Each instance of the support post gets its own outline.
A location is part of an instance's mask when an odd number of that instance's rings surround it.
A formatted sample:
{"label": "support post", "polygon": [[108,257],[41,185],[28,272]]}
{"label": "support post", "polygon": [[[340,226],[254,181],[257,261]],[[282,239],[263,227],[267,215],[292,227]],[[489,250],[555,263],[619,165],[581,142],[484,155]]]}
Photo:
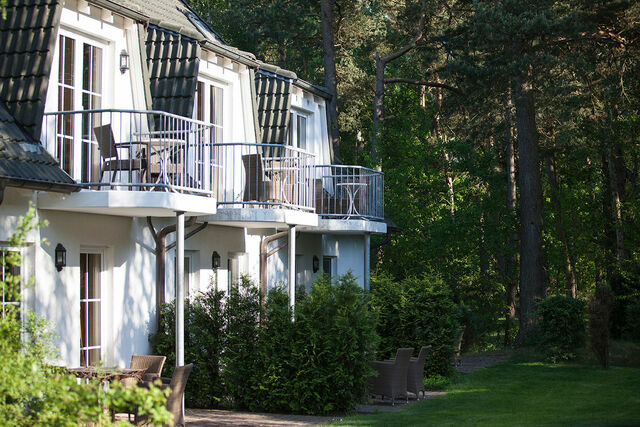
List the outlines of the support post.
{"label": "support post", "polygon": [[296,268],[295,264],[296,242],[296,226],[291,226],[289,230],[288,241],[288,245],[289,253],[288,257],[289,271],[289,302],[292,315],[295,307],[295,284]]}
{"label": "support post", "polygon": [[184,212],[176,212],[176,266],[175,289],[176,306],[175,325],[176,337],[175,335],[176,343],[175,351],[176,357],[176,366],[184,366]]}
{"label": "support post", "polygon": [[363,285],[363,289],[368,292],[370,288],[369,278],[370,280],[370,234],[365,232],[364,237],[364,264]]}

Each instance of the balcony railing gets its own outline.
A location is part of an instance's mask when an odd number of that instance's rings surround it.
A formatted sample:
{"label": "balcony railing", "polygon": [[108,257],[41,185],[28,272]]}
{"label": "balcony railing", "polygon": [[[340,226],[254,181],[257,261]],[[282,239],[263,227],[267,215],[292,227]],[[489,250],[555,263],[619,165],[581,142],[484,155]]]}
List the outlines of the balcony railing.
{"label": "balcony railing", "polygon": [[137,190],[165,190],[212,196],[215,192],[215,177],[218,172],[218,155],[213,145],[216,141],[214,129],[210,124],[159,111],[107,110],[84,110],[45,113],[41,139],[44,145],[59,161],[62,168],[79,183],[90,189],[111,188]]}
{"label": "balcony railing", "polygon": [[315,165],[314,169],[315,205],[317,214],[327,218],[340,218],[347,219],[354,218],[380,220],[384,220],[384,174],[378,171],[358,166],[328,165]]}
{"label": "balcony railing", "polygon": [[314,211],[314,175],[311,167],[314,155],[303,150],[279,144],[226,143],[212,144],[219,155],[218,159],[221,167],[216,170],[216,197],[220,208],[265,207],[281,207],[309,211]]}

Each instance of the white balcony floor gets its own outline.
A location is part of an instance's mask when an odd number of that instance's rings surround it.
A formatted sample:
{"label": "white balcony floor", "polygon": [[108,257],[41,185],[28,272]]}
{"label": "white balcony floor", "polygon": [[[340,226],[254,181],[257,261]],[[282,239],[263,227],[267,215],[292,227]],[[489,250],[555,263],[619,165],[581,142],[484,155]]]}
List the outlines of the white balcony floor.
{"label": "white balcony floor", "polygon": [[79,192],[68,194],[64,194],[48,192],[41,192],[38,196],[38,209],[80,212],[95,214],[135,217],[173,217],[177,211],[183,211],[188,216],[199,216],[216,214],[216,198],[171,192],[149,191],[83,190]]}

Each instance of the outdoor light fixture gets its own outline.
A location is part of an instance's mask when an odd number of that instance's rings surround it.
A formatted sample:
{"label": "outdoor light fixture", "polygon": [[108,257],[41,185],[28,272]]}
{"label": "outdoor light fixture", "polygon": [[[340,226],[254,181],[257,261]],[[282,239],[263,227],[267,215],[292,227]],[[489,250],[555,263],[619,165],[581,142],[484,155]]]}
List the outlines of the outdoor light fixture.
{"label": "outdoor light fixture", "polygon": [[123,49],[120,54],[120,69],[121,73],[125,73],[125,71],[129,70],[129,54]]}
{"label": "outdoor light fixture", "polygon": [[55,249],[55,265],[56,269],[60,272],[66,265],[66,250],[62,244],[58,243]]}
{"label": "outdoor light fixture", "polygon": [[219,254],[215,251],[212,254],[212,268],[213,270],[217,270],[220,266],[221,262],[221,258]]}
{"label": "outdoor light fixture", "polygon": [[313,272],[316,273],[319,269],[319,258],[315,255],[314,255],[312,260],[312,264]]}

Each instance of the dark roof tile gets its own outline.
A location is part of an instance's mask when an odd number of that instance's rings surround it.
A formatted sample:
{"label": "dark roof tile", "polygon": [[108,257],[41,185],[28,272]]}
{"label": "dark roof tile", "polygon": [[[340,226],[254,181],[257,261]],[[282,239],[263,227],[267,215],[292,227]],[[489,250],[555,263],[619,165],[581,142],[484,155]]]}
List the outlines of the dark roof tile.
{"label": "dark roof tile", "polygon": [[258,122],[262,131],[262,143],[285,143],[290,119],[289,109],[291,105],[291,79],[286,78],[275,74],[263,71],[257,71],[255,78],[256,96],[258,116]]}

